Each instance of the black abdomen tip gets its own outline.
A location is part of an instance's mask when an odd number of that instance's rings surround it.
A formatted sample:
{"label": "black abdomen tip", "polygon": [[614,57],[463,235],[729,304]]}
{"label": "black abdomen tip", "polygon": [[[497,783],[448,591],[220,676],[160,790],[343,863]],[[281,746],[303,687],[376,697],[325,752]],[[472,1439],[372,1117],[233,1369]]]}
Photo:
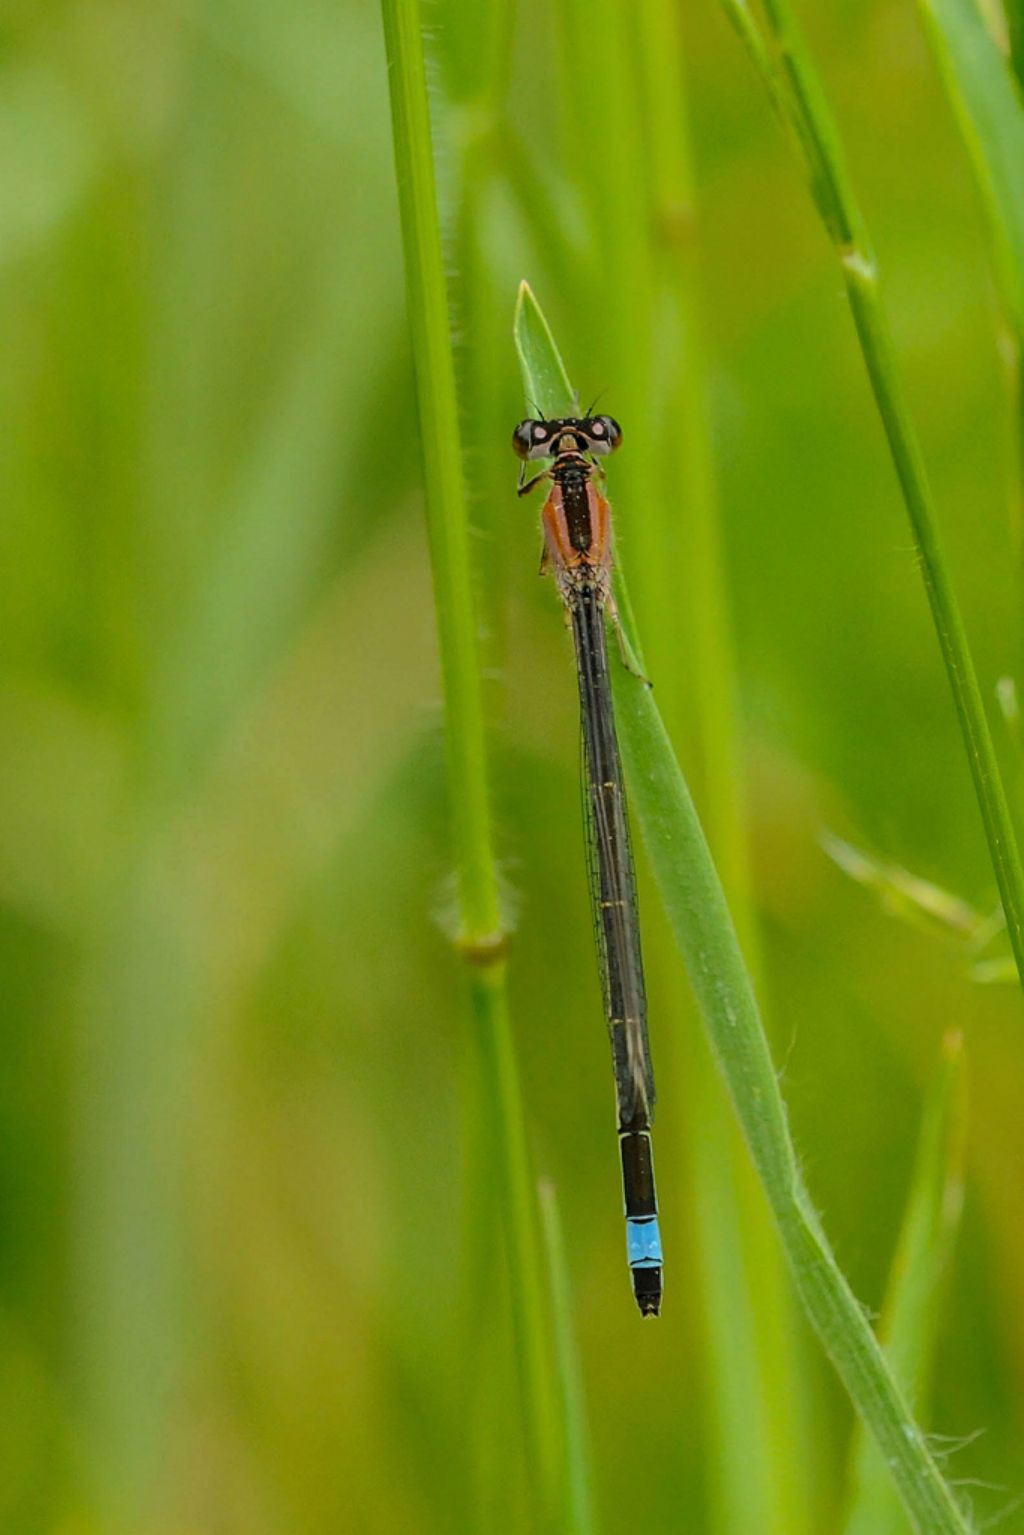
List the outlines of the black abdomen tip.
{"label": "black abdomen tip", "polygon": [[636,1268],[632,1270],[634,1294],[642,1316],[659,1316],[662,1294],[662,1275],[660,1267]]}

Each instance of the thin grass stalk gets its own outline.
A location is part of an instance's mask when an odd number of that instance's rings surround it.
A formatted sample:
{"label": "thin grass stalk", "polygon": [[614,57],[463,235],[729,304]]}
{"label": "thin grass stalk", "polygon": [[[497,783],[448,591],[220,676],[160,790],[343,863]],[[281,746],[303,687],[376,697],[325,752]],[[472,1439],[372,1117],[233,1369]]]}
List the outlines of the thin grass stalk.
{"label": "thin grass stalk", "polygon": [[764,77],[774,103],[792,130],[805,158],[813,199],[838,256],[861,349],[906,506],[931,612],[953,697],[1004,912],[1019,979],[1024,987],[1024,875],[1015,833],[965,631],[939,535],[923,458],[907,405],[879,283],[877,263],[849,177],[838,133],[812,60],[786,0],[764,0],[770,49],[756,27],[744,0],[723,0]]}
{"label": "thin grass stalk", "polygon": [[540,1205],[554,1315],[558,1382],[561,1399],[561,1417],[566,1427],[565,1477],[563,1527],[571,1535],[594,1535],[596,1527],[588,1429],[582,1373],[574,1339],[573,1322],[574,1314],[562,1224],[555,1187],[548,1179],[540,1184]]}
{"label": "thin grass stalk", "polygon": [[441,244],[419,10],[416,0],[383,0],[396,166],[421,435],[428,528],[446,712],[446,753],[459,891],[458,948],[467,964],[474,1024],[499,1143],[498,1186],[502,1203],[534,1527],[547,1527],[553,1476],[555,1395],[545,1336],[539,1247],[520,1092],[509,1023],[498,884],[491,837],[483,701],[477,648],[457,402]]}
{"label": "thin grass stalk", "polygon": [[[613,683],[627,781],[648,854],[718,1062],[771,1208],[804,1307],[855,1406],[878,1442],[915,1529],[922,1535],[969,1535],[969,1527],[911,1415],[864,1314],[832,1254],[804,1184],[789,1133],[787,1117],[758,1008],[723,891],[691,799],[652,694],[635,670],[613,667]],[[527,395],[544,403],[540,382],[525,363],[554,340],[525,284],[516,311],[517,337]],[[551,379],[566,378],[558,351],[542,363]]]}
{"label": "thin grass stalk", "polygon": [[413,0],[384,0],[383,9],[388,56],[396,165],[406,272],[408,313],[416,378],[430,551],[435,583],[440,655],[446,711],[450,805],[460,890],[460,943],[480,949],[501,949],[501,924],[491,836],[485,736],[476,652],[476,633],[456,391],[433,168],[431,136],[418,8]]}
{"label": "thin grass stalk", "polygon": [[470,993],[477,1040],[484,1067],[485,1104],[495,1127],[498,1150],[498,1186],[506,1238],[508,1276],[523,1408],[526,1448],[535,1527],[542,1530],[556,1526],[557,1483],[560,1472],[555,1461],[563,1455],[567,1436],[564,1424],[556,1422],[555,1409],[560,1399],[545,1326],[542,1296],[542,1264],[536,1226],[536,1203],[528,1153],[520,1087],[509,1016],[505,963],[483,965],[471,980]]}
{"label": "thin grass stalk", "polygon": [[503,713],[506,612],[505,597],[509,527],[506,515],[509,478],[503,455],[495,456],[494,444],[506,442],[509,426],[503,410],[502,307],[497,299],[495,274],[485,238],[497,183],[496,162],[505,68],[499,68],[494,40],[508,33],[504,4],[481,12],[482,31],[461,22],[445,34],[461,38],[459,52],[469,49],[482,66],[464,82],[468,95],[445,106],[446,148],[453,153],[457,169],[448,186],[453,208],[448,220],[448,268],[459,276],[449,290],[456,337],[455,357],[471,522],[474,532],[474,577],[486,721],[500,719]]}
{"label": "thin grass stalk", "polygon": [[[505,497],[495,495],[494,440],[500,440],[500,352],[493,276],[484,243],[488,205],[493,187],[497,121],[507,73],[509,6],[498,4],[441,29],[434,45],[442,66],[435,73],[444,83],[444,93],[435,92],[433,104],[442,121],[448,168],[449,211],[445,233],[447,269],[458,273],[458,284],[448,287],[457,344],[453,347],[471,521],[476,534],[473,576],[478,618],[477,635],[486,729],[503,708],[504,560],[500,557],[507,530],[496,514]],[[501,1165],[495,1127],[504,1117],[494,1069],[484,1070],[479,1044],[486,1026],[481,1001],[474,1014],[482,1021],[468,1045],[462,1145],[461,1251],[463,1255],[459,1301],[453,1321],[458,1336],[455,1393],[464,1426],[464,1435],[477,1479],[493,1471],[483,1440],[491,1422],[484,1401],[493,1409],[505,1400],[493,1367],[483,1362],[495,1352],[492,1323],[501,1276],[500,1213],[494,1202],[494,1173]],[[508,1494],[495,1484],[458,1501],[460,1528],[476,1532],[486,1505],[507,1506]],[[512,1157],[514,1165],[528,1166],[525,1144]],[[518,1203],[525,1191],[508,1188],[506,1197]]]}

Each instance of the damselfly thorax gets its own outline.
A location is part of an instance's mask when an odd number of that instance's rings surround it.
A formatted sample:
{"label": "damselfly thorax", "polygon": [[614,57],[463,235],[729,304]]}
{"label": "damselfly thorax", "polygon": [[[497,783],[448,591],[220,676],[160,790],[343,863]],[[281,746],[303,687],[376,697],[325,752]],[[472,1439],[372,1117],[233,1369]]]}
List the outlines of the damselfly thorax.
{"label": "damselfly thorax", "polygon": [[[612,452],[621,443],[622,431],[611,416],[522,422],[514,434],[514,448],[523,460],[518,493],[524,495],[545,478],[552,483],[541,515],[545,542],[543,567],[550,564],[564,598],[570,603],[573,592],[583,588],[597,589],[603,605],[611,600],[611,517],[609,503],[599,488],[604,476],[597,459]],[[550,467],[526,481],[526,461],[549,456],[553,461]]]}

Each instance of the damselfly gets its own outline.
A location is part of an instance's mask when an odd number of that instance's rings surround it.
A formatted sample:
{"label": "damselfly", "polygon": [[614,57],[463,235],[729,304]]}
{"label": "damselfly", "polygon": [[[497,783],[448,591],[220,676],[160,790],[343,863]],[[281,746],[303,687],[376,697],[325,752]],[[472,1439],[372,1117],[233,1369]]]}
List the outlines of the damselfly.
{"label": "damselfly", "polygon": [[[604,615],[619,629],[611,587],[612,551],[610,506],[602,493],[603,475],[599,460],[619,446],[622,431],[610,415],[527,420],[516,426],[512,445],[522,461],[518,488],[521,497],[543,480],[551,485],[542,513],[545,545],[541,569],[552,568],[572,628],[577,664],[582,730],[582,770],[589,884],[607,1022],[612,1043],[627,1234],[627,1252],[635,1297],[643,1316],[659,1313],[662,1290],[662,1259],[650,1135],[655,1095],[649,1048],[634,864],[611,694]],[[526,480],[526,460],[553,459],[552,465]]]}

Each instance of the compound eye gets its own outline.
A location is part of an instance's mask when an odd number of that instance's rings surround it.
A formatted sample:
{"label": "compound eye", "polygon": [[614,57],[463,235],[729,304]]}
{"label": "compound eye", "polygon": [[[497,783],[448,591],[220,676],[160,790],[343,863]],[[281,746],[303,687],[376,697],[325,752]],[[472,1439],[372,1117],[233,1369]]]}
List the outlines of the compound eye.
{"label": "compound eye", "polygon": [[531,420],[524,420],[518,424],[514,430],[512,444],[514,450],[518,456],[524,459],[528,457],[532,441],[532,428],[534,424]]}
{"label": "compound eye", "polygon": [[551,426],[547,423],[532,419],[528,419],[519,423],[513,434],[513,449],[523,459],[544,457],[547,451],[551,436]]}
{"label": "compound eye", "polygon": [[587,425],[592,451],[601,454],[611,453],[618,447],[622,439],[622,431],[615,418],[605,415],[592,418]]}

